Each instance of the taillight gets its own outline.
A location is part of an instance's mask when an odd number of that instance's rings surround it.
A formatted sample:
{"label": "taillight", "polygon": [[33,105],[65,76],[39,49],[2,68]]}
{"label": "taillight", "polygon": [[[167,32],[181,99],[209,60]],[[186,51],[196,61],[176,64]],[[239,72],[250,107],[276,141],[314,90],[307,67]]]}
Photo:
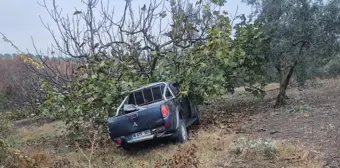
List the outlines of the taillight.
{"label": "taillight", "polygon": [[169,122],[168,121],[164,121],[164,126],[167,127],[169,126]]}
{"label": "taillight", "polygon": [[169,114],[169,110],[167,105],[162,105],[161,108],[161,114],[163,118],[166,118]]}
{"label": "taillight", "polygon": [[122,141],[119,139],[115,142],[119,145],[121,145]]}

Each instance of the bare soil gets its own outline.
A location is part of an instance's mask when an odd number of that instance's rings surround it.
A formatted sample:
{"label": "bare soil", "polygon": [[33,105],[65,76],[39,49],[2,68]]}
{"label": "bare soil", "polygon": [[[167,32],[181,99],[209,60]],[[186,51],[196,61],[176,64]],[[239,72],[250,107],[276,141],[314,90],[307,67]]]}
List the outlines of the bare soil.
{"label": "bare soil", "polygon": [[298,144],[303,144],[310,148],[313,154],[311,154],[312,159],[322,159],[324,166],[333,167],[340,167],[340,147],[339,140],[340,116],[339,112],[340,108],[340,90],[339,79],[330,79],[326,80],[319,80],[317,84],[301,91],[296,88],[290,88],[287,93],[289,98],[286,106],[279,108],[273,108],[275,101],[277,90],[272,88],[267,93],[266,97],[262,100],[246,95],[242,96],[242,93],[230,96],[221,102],[208,106],[204,122],[215,125],[240,135],[249,136],[254,139],[260,138],[264,139],[283,140]]}
{"label": "bare soil", "polygon": [[315,150],[320,152],[324,155],[325,165],[332,167],[340,167],[339,135],[340,121],[340,116],[339,112],[340,108],[340,86],[339,84],[340,80],[324,80],[320,82],[321,86],[307,89],[309,90],[300,91],[295,88],[289,90],[288,95],[292,98],[288,101],[288,105],[279,109],[263,109],[262,112],[255,115],[256,120],[250,124],[245,126],[247,133],[255,137],[262,137],[274,139],[284,139],[296,142],[302,142]]}

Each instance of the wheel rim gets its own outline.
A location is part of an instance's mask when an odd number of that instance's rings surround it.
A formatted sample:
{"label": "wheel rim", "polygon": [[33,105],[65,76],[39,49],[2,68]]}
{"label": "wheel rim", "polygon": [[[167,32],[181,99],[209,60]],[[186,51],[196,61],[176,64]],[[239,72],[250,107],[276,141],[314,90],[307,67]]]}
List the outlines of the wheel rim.
{"label": "wheel rim", "polygon": [[187,138],[187,132],[185,127],[182,123],[181,130],[182,138],[185,142]]}

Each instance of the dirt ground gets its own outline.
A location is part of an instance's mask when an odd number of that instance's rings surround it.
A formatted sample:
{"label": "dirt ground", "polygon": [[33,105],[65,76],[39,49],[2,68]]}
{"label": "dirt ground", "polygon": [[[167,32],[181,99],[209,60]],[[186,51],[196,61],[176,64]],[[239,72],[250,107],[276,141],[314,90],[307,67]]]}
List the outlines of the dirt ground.
{"label": "dirt ground", "polygon": [[[191,166],[199,165],[198,167],[268,167],[340,167],[338,138],[340,123],[339,109],[340,79],[319,80],[317,84],[301,91],[294,87],[289,89],[287,94],[289,98],[285,107],[274,109],[275,98],[277,85],[272,84],[267,87],[267,94],[264,99],[256,98],[239,88],[234,95],[227,95],[222,99],[201,107],[202,117],[202,124],[198,127],[192,127],[189,142],[183,145],[167,143],[157,143],[129,154],[111,144],[97,151],[93,161],[99,167],[158,167],[154,165],[162,163],[170,164],[171,160],[185,159],[190,160]],[[78,167],[82,167],[80,162],[87,163],[86,157],[77,149],[72,148],[61,139],[54,137],[61,135],[64,128],[62,122],[56,121],[52,122],[45,122],[40,125],[31,126],[19,124],[12,139],[14,144],[26,153],[34,157],[38,150],[49,153],[49,157],[62,157],[77,163]],[[241,137],[246,137],[257,142],[261,139],[276,142],[276,154],[269,157],[266,153],[251,155],[249,151],[243,150],[237,154],[231,152],[231,148]]]}
{"label": "dirt ground", "polygon": [[339,129],[340,127],[340,89],[339,80],[324,80],[319,82],[320,86],[309,88],[308,90],[300,91],[295,88],[289,90],[288,96],[292,98],[288,101],[288,105],[279,109],[263,108],[261,112],[252,116],[256,119],[249,124],[245,125],[246,133],[254,137],[264,137],[274,139],[285,139],[294,142],[301,142],[317,151],[321,152],[324,156],[325,161],[325,165],[332,167],[340,167],[340,146],[338,137],[340,133]]}
{"label": "dirt ground", "polygon": [[[316,85],[312,86],[300,91],[296,88],[290,88],[287,93],[289,98],[285,107],[274,109],[275,97],[277,93],[275,86],[268,91],[266,96],[263,101],[239,93],[228,97],[224,101],[211,106],[209,111],[217,111],[217,115],[212,118],[226,118],[223,120],[218,120],[215,124],[241,135],[247,135],[254,139],[258,138],[289,141],[294,144],[302,144],[311,149],[312,157],[323,160],[323,165],[331,167],[340,167],[340,146],[338,137],[340,133],[339,129],[340,127],[340,90],[339,79],[330,79],[317,81]],[[210,123],[215,120],[205,120]],[[223,117],[222,115],[229,115],[229,117]],[[210,118],[212,116],[206,116]]]}

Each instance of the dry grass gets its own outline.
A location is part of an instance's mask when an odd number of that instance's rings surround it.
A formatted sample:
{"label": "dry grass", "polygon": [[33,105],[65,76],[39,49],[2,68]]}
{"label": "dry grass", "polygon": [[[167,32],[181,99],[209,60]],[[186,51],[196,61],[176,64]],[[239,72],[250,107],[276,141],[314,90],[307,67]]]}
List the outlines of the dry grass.
{"label": "dry grass", "polygon": [[8,156],[5,160],[0,162],[0,167],[3,166],[6,168],[8,167],[19,168],[37,168],[35,167],[44,168],[52,168],[50,167],[57,168],[67,168],[71,166],[70,161],[67,159],[60,157],[48,152],[39,150],[34,151],[29,153],[25,153],[21,151],[12,149],[8,149]]}
{"label": "dry grass", "polygon": [[304,145],[294,144],[284,141],[277,141],[275,145],[277,152],[280,161],[285,162],[291,163],[296,167],[320,168],[324,166],[322,166],[321,158],[322,154],[316,151],[312,150],[306,150],[306,148]]}
{"label": "dry grass", "polygon": [[[158,165],[161,167],[168,167],[172,165],[178,166],[183,164],[190,167],[194,165],[198,162],[199,167],[210,167],[217,164],[221,161],[221,156],[224,156],[228,149],[229,145],[235,137],[235,135],[228,134],[224,134],[219,130],[214,130],[206,131],[200,128],[191,140],[184,144],[160,144],[148,146],[147,148],[137,149],[132,152],[127,152],[116,148],[114,144],[106,147],[106,148],[97,150],[93,159],[96,166],[101,167],[155,167]],[[83,166],[87,165],[86,159],[78,152],[71,152],[64,155],[65,157],[69,158],[74,165],[79,166]],[[174,163],[175,159],[178,163]]]}
{"label": "dry grass", "polygon": [[[226,133],[223,129],[210,127],[205,129],[201,128],[191,132],[191,140],[184,144],[162,144],[152,145],[145,148],[137,149],[131,152],[127,152],[117,147],[113,143],[103,148],[95,149],[92,161],[94,167],[113,167],[117,168],[134,167],[197,167],[207,168],[214,167],[253,167],[288,167],[317,168],[322,167],[321,162],[315,161],[315,156],[320,154],[311,150],[307,150],[304,146],[283,141],[264,141],[259,139],[249,140],[246,138],[240,141],[240,137],[235,134]],[[88,167],[88,161],[79,151],[75,150],[63,153],[57,153],[51,149],[31,149],[22,152],[41,167]],[[60,121],[42,125],[38,128],[24,130],[20,128],[17,136],[29,140],[36,139],[44,135],[58,132],[63,125]],[[90,154],[89,150],[84,149],[84,154]],[[235,143],[239,150],[241,152],[235,152]],[[24,163],[22,167],[25,168]]]}
{"label": "dry grass", "polygon": [[[131,152],[127,152],[121,149],[116,148],[114,144],[106,146],[105,148],[96,149],[92,161],[94,167],[123,167],[143,167],[147,168],[152,167],[200,167],[204,168],[217,167],[240,167],[244,168],[283,167],[306,168],[322,168],[321,163],[316,160],[315,156],[319,156],[320,154],[311,150],[307,150],[303,145],[290,143],[285,141],[264,141],[260,139],[251,140],[245,139],[240,142],[240,137],[234,134],[228,134],[223,130],[216,128],[211,128],[207,130],[200,129],[195,132],[190,141],[184,144],[163,144],[152,145],[145,148],[137,149]],[[75,151],[64,153],[59,153],[57,158],[54,154],[42,151],[38,151],[29,154],[36,162],[44,166],[51,165],[62,164],[74,167],[88,167],[88,162],[84,156],[79,152]],[[236,143],[240,149],[240,153],[233,152]],[[84,153],[89,154],[90,150],[84,150]],[[66,160],[61,158],[68,158]],[[263,146],[260,145],[267,144]]]}
{"label": "dry grass", "polygon": [[[219,127],[210,126],[204,127],[191,131],[191,140],[184,144],[174,144],[170,143],[153,145],[127,152],[116,147],[113,143],[101,148],[95,149],[92,161],[93,166],[98,167],[123,167],[121,168],[130,167],[179,167],[200,167],[204,168],[217,167],[238,167],[243,168],[252,167],[286,167],[317,168],[321,167],[321,162],[315,161],[315,155],[319,156],[320,154],[310,150],[299,144],[293,144],[283,141],[264,141],[259,139],[251,140],[245,139],[240,142],[240,136],[230,133],[226,130]],[[88,161],[80,151],[72,148],[65,152],[57,152],[51,147],[45,146],[45,149],[27,146],[21,152],[32,160],[41,167],[88,167]],[[15,137],[22,139],[22,141],[30,141],[45,136],[52,136],[61,134],[64,127],[63,122],[51,122],[53,123],[44,124],[40,126],[27,128],[18,128],[17,133]],[[240,149],[238,153],[233,152],[236,143]],[[262,142],[271,142],[266,146],[261,147]],[[91,151],[84,148],[84,152],[87,156]],[[256,144],[261,144],[257,148]]]}
{"label": "dry grass", "polygon": [[55,136],[62,135],[64,130],[65,130],[65,125],[60,121],[54,121],[56,122],[46,123],[40,126],[25,127],[19,128],[15,131],[17,132],[13,139],[16,139],[21,141],[24,142],[31,140],[36,140],[43,137]]}
{"label": "dry grass", "polygon": [[308,149],[302,144],[293,144],[287,141],[279,140],[265,140],[261,139],[249,140],[246,138],[242,137],[235,142],[231,145],[230,152],[233,158],[230,167],[263,168],[281,167],[294,168],[322,168],[321,154],[315,151]]}

